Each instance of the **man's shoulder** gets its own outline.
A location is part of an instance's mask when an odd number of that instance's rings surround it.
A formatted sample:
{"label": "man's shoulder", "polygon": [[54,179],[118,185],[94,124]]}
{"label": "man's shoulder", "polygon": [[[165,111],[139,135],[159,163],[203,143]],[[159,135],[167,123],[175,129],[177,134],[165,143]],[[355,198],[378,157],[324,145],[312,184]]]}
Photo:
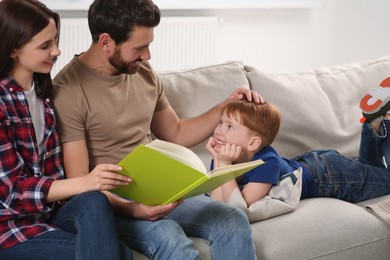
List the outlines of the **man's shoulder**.
{"label": "man's shoulder", "polygon": [[61,69],[53,79],[54,101],[54,105],[57,107],[63,103],[62,109],[65,109],[68,105],[73,103],[77,103],[79,99],[83,97],[82,93],[82,89],[80,87],[81,83],[80,82],[81,70],[74,58],[68,64]]}
{"label": "man's shoulder", "polygon": [[53,84],[55,88],[58,87],[64,87],[74,85],[69,83],[74,83],[78,78],[78,73],[80,69],[76,67],[78,66],[76,61],[75,63],[75,59],[73,59],[59,71],[53,79]]}
{"label": "man's shoulder", "polygon": [[157,80],[157,75],[152,66],[148,61],[144,60],[141,62],[140,62],[138,71],[137,73],[140,77],[144,78],[148,78],[153,80],[153,81]]}

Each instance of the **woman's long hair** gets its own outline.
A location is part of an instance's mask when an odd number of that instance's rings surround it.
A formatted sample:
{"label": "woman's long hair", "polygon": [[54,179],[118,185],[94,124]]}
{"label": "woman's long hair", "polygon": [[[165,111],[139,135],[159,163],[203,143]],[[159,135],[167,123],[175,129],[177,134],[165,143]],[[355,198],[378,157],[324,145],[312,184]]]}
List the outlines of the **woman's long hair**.
{"label": "woman's long hair", "polygon": [[[39,1],[33,0],[1,0],[0,5],[0,78],[7,77],[12,70],[14,65],[12,58],[10,56],[14,49],[17,49],[28,43],[34,36],[45,28],[49,23],[50,19],[54,19],[57,30],[57,45],[59,40],[60,18],[58,14],[52,11]],[[53,89],[50,72],[46,74],[40,73],[33,73],[33,78],[37,95],[40,98],[51,98]]]}

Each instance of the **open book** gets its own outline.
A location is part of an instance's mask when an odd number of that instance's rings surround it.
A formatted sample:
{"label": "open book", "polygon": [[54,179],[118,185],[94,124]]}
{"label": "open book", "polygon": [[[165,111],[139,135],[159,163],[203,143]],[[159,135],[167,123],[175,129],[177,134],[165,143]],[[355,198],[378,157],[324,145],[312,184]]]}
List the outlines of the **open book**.
{"label": "open book", "polygon": [[209,192],[227,182],[264,163],[262,160],[258,160],[240,164],[236,164],[219,168],[209,172],[199,157],[191,150],[185,147],[175,144],[159,140],[155,140],[146,145],[141,144],[117,164],[123,167],[121,173],[132,178],[132,182],[128,185],[111,190],[114,193],[124,197],[141,203],[147,205],[159,205],[171,203],[181,198],[187,198]]}

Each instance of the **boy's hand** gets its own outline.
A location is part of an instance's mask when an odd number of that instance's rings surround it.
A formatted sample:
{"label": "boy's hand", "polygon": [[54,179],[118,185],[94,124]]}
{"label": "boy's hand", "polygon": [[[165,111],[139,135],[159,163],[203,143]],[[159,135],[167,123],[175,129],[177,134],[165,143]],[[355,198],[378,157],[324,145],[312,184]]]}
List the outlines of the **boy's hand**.
{"label": "boy's hand", "polygon": [[215,146],[215,141],[214,137],[210,137],[207,144],[206,145],[207,150],[209,151],[214,159],[215,161],[217,158],[217,153],[214,148]]}
{"label": "boy's hand", "polygon": [[235,144],[226,144],[219,149],[219,151],[214,148],[216,144],[214,137],[210,137],[206,147],[213,157],[214,161],[214,166],[215,168],[220,167],[226,165],[230,165],[241,157],[243,153],[242,151],[242,147]]}
{"label": "boy's hand", "polygon": [[235,144],[230,144],[228,143],[224,145],[219,152],[218,156],[219,164],[220,167],[226,165],[230,165],[235,161],[236,161],[243,155],[242,148],[242,147]]}

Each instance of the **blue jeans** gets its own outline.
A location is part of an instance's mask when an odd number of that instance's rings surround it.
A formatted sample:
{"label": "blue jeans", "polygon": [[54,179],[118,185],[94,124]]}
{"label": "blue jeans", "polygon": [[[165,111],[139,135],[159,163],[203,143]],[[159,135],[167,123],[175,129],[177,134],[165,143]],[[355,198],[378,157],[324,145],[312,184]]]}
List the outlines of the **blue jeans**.
{"label": "blue jeans", "polygon": [[203,195],[188,199],[165,218],[155,222],[117,217],[118,232],[122,241],[151,259],[200,259],[199,253],[193,246],[193,242],[188,237],[196,237],[205,239],[209,242],[213,259],[221,259],[225,260],[232,259],[256,259],[251,230],[247,217],[242,211],[226,204],[215,201]]}
{"label": "blue jeans", "polygon": [[369,124],[363,124],[362,129],[359,159],[348,158],[333,150],[324,150],[310,151],[293,159],[306,165],[313,178],[317,188],[317,197],[332,197],[355,203],[369,199],[385,195],[390,194],[390,168],[387,168],[390,162],[390,139],[388,135],[387,129],[390,129],[390,121],[387,120],[382,122],[380,134],[377,134]]}
{"label": "blue jeans", "polygon": [[101,259],[110,259],[114,260],[123,259],[131,259],[132,255],[130,249],[122,245],[121,250],[118,241],[114,219],[111,206],[106,196],[100,192],[87,192],[74,197],[52,215],[50,223],[61,229],[59,230],[46,232],[34,238],[4,250],[0,250],[0,259],[10,259],[49,260],[54,259],[65,260],[76,259],[80,260]]}

